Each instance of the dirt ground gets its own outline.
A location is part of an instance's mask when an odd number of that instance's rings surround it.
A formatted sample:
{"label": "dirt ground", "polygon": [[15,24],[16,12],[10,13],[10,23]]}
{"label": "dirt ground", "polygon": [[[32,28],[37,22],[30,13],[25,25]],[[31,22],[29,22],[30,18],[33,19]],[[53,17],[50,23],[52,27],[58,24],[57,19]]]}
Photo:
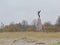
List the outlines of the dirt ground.
{"label": "dirt ground", "polygon": [[60,45],[60,32],[56,33],[49,33],[37,32],[2,32],[4,33],[0,33],[0,45]]}

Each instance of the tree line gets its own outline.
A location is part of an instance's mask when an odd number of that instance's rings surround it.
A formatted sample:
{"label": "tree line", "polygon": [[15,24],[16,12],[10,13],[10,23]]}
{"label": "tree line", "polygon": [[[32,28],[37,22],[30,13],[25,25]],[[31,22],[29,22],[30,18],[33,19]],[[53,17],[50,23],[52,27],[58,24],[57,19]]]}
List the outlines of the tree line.
{"label": "tree line", "polygon": [[[35,22],[32,24],[30,26],[26,20],[23,20],[22,23],[15,23],[17,24],[12,23],[8,25],[3,26],[5,25],[2,23],[0,24],[2,24],[0,30],[0,32],[19,32],[24,31],[22,32],[29,31],[29,32],[32,31],[36,32]],[[49,22],[46,22],[43,24],[45,29],[43,29],[47,32],[60,32],[60,17],[59,15],[58,19],[57,19],[55,24],[54,25]]]}

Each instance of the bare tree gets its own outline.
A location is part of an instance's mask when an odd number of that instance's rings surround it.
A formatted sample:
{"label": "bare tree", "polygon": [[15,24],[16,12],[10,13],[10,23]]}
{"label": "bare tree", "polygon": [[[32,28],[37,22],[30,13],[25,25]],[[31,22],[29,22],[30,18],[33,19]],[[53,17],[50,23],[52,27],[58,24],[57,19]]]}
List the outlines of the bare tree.
{"label": "bare tree", "polygon": [[1,28],[3,28],[4,27],[4,23],[2,21],[1,23]]}
{"label": "bare tree", "polygon": [[52,26],[51,22],[49,21],[50,22],[45,22],[44,25],[47,26]]}
{"label": "bare tree", "polygon": [[23,31],[27,31],[26,30],[28,26],[28,23],[25,19],[24,21],[23,19],[22,24]]}
{"label": "bare tree", "polygon": [[56,22],[56,26],[60,26],[60,16],[59,16]]}

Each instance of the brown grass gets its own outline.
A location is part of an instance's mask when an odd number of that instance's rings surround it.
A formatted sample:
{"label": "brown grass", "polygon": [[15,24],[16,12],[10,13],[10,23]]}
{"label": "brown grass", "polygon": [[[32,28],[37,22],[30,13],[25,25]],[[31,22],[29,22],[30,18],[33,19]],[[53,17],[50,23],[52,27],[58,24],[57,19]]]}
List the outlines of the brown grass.
{"label": "brown grass", "polygon": [[46,39],[55,38],[59,38],[60,40],[60,33],[54,33],[56,32],[52,33],[48,33],[38,32],[3,32],[5,33],[0,33],[0,39],[3,38],[14,38],[12,39],[16,38],[20,38],[24,37],[34,39]]}

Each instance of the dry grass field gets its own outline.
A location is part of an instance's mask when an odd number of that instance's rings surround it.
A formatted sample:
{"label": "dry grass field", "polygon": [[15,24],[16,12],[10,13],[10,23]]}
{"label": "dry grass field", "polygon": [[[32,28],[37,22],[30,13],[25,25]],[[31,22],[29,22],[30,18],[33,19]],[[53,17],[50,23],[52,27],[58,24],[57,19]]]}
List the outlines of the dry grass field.
{"label": "dry grass field", "polygon": [[59,38],[60,40],[60,33],[54,33],[56,32],[52,33],[54,32],[50,33],[46,33],[40,32],[2,32],[4,33],[0,33],[0,39],[3,38],[19,38],[24,37],[36,39],[42,39],[40,38],[44,39],[55,38]]}
{"label": "dry grass field", "polygon": [[[27,42],[36,42],[36,44],[35,45],[39,45],[39,43],[42,41],[42,42],[45,42],[46,43],[46,45],[60,45],[60,32],[57,33],[56,32],[53,32],[53,33],[43,33],[43,32],[3,32],[3,33],[0,33],[0,45],[5,45],[5,43],[11,42],[9,43],[9,44],[6,44],[6,45],[14,45],[14,44],[10,44],[10,43],[12,43],[13,41],[15,42],[16,40],[21,40],[21,39],[24,39],[26,41],[26,40],[31,40],[31,41],[27,41]],[[33,45],[33,44],[26,44],[26,45]],[[4,40],[9,40],[4,42]],[[15,45],[20,45],[20,44],[15,44]],[[24,44],[21,44],[21,45],[24,45]],[[32,41],[33,39],[34,41]],[[40,42],[38,43],[38,42]],[[10,40],[9,39],[10,39]],[[15,40],[15,41],[14,41]],[[37,41],[37,42],[36,41]],[[44,45],[45,45],[45,44]]]}

